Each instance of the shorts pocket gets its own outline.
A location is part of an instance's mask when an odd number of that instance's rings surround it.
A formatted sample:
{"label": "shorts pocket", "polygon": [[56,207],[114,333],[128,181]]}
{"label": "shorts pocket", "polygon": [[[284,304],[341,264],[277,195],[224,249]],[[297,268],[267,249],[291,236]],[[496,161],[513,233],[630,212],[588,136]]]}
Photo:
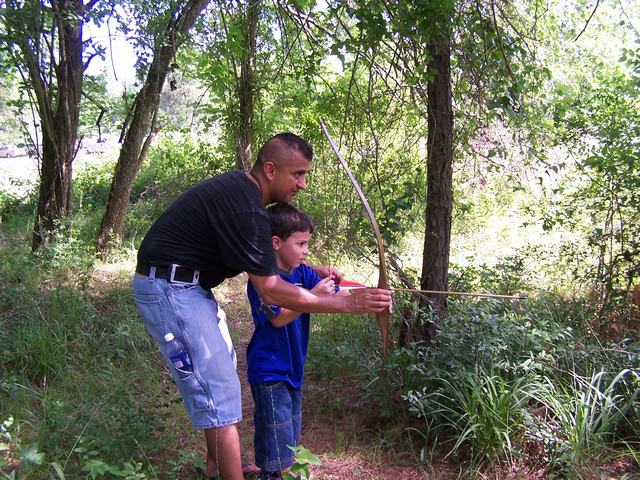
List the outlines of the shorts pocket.
{"label": "shorts pocket", "polygon": [[[175,381],[182,395],[183,400],[187,409],[190,413],[202,410],[207,410],[212,408],[211,402],[208,394],[204,386],[200,381],[194,372],[189,372],[189,375],[184,378],[180,377]],[[177,375],[180,376],[180,372],[176,370]]]}
{"label": "shorts pocket", "polygon": [[160,298],[156,295],[146,293],[142,293],[134,291],[133,295],[137,309],[147,329],[152,336],[161,348],[161,351],[164,351],[164,335],[166,332],[166,323],[163,303]]}
{"label": "shorts pocket", "polygon": [[265,403],[267,406],[265,414],[269,428],[276,428],[282,425],[290,425],[292,413],[292,401],[289,391],[289,387],[287,383],[282,380],[271,385],[264,384]]}

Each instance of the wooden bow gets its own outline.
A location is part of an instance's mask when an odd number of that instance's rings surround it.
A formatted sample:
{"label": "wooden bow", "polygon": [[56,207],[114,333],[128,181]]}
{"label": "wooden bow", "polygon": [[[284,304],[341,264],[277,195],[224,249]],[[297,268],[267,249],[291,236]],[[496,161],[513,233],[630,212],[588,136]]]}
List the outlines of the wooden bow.
{"label": "wooden bow", "polygon": [[[318,119],[319,123],[324,134],[331,146],[340,163],[358,194],[361,202],[367,214],[375,236],[376,240],[379,259],[379,271],[378,288],[389,289],[388,284],[386,268],[384,247],[383,242],[377,222],[367,199],[354,176],[346,163],[341,157],[339,152],[335,144],[331,138],[322,119]],[[388,348],[388,336],[390,320],[390,313],[388,309],[375,315],[382,335],[383,345],[382,365],[384,365],[386,360]]]}

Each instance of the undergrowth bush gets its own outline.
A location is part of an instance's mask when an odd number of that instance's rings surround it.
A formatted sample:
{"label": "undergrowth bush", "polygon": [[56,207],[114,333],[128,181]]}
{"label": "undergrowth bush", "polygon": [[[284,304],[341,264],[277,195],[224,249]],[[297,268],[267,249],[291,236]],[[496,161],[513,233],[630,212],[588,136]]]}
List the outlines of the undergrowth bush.
{"label": "undergrowth bush", "polygon": [[25,182],[13,179],[9,179],[9,188],[0,188],[0,224],[9,222],[14,224],[21,216],[34,214],[37,201],[36,190],[29,185],[31,184],[25,184]]}
{"label": "undergrowth bush", "polygon": [[452,290],[463,291],[481,291],[508,295],[529,290],[529,281],[532,274],[531,268],[527,264],[526,257],[519,255],[512,255],[501,259],[494,267],[483,264],[477,266],[472,264],[467,266],[463,269],[456,265],[451,265],[451,280]]}
{"label": "undergrowth bush", "polygon": [[107,203],[116,164],[116,159],[100,163],[86,162],[83,167],[75,173],[73,184],[74,202],[74,206],[80,212],[85,213],[95,211],[103,211],[104,207]]}
{"label": "undergrowth bush", "polygon": [[93,255],[64,242],[57,242],[37,256],[32,256],[23,242],[16,242],[9,236],[0,248],[0,319],[0,472],[20,478],[80,478],[88,477],[133,478],[157,478],[147,457],[159,449],[162,442],[156,433],[161,420],[154,400],[164,386],[155,361],[157,353],[135,311],[127,282],[122,286],[117,278],[103,291],[92,281]]}
{"label": "undergrowth bush", "polygon": [[[640,342],[629,339],[616,343],[602,343],[587,327],[592,310],[588,305],[548,295],[522,304],[493,300],[449,300],[449,316],[438,322],[438,335],[432,343],[414,342],[403,348],[391,348],[385,369],[380,370],[380,336],[372,319],[365,317],[324,317],[315,320],[316,326],[311,338],[308,366],[309,375],[324,381],[346,378],[357,381],[365,396],[375,400],[380,416],[410,425],[406,431],[418,459],[429,462],[436,450],[455,464],[466,463],[470,470],[485,469],[496,463],[506,469],[525,464],[530,468],[545,471],[550,478],[584,478],[586,470],[592,472],[622,456],[637,458],[639,436]],[[394,399],[398,390],[403,398],[400,406]],[[406,418],[407,410],[414,418]]]}

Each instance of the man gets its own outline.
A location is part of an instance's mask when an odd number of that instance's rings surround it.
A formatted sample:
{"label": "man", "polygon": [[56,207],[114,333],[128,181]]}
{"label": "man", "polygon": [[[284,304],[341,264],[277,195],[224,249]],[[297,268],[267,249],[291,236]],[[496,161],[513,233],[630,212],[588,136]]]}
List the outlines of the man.
{"label": "man", "polygon": [[[186,375],[168,364],[195,428],[204,430],[207,447],[206,474],[212,477],[218,473],[226,480],[243,479],[237,423],[241,420],[240,384],[235,368],[235,358],[224,317],[210,290],[226,279],[245,271],[264,302],[303,312],[364,314],[382,311],[391,307],[390,291],[375,289],[362,289],[349,296],[320,296],[284,281],[279,275],[271,241],[271,228],[265,205],[276,202],[290,202],[305,185],[313,154],[311,147],[305,140],[291,133],[275,135],[263,145],[251,172],[235,171],[216,176],[193,187],[178,198],[151,227],[140,246],[133,288],[136,304],[146,326],[167,359],[164,335],[170,332],[187,348],[194,373]],[[316,268],[321,277],[334,274],[333,270]]]}

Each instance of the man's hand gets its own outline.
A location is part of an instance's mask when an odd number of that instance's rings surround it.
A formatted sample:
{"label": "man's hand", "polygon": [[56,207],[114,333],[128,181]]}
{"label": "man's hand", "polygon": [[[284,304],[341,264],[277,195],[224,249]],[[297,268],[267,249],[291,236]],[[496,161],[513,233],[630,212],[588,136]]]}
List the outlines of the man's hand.
{"label": "man's hand", "polygon": [[343,279],[343,274],[339,271],[332,267],[316,266],[317,265],[306,264],[311,268],[322,278],[332,278],[337,286]]}
{"label": "man's hand", "polygon": [[334,280],[331,276],[327,276],[318,282],[310,291],[317,295],[331,295],[336,293],[335,284]]}
{"label": "man's hand", "polygon": [[391,291],[382,289],[372,288],[365,288],[361,289],[357,289],[352,291],[350,296],[347,300],[347,304],[349,309],[349,313],[357,314],[381,312],[387,310],[391,311],[393,303]]}

